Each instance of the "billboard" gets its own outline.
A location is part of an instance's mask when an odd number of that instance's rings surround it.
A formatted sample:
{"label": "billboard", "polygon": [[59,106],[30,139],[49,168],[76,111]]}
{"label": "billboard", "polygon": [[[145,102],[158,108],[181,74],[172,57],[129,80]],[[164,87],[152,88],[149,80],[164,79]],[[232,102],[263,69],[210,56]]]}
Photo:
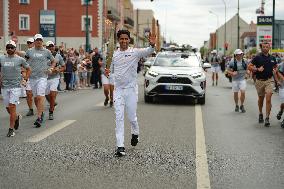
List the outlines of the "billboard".
{"label": "billboard", "polygon": [[40,33],[41,33],[43,37],[55,37],[56,35],[56,19],[55,10],[40,10]]}
{"label": "billboard", "polygon": [[259,50],[259,44],[263,43],[264,42],[268,42],[272,47],[272,43],[273,27],[273,17],[271,16],[258,16],[257,19],[257,47]]}

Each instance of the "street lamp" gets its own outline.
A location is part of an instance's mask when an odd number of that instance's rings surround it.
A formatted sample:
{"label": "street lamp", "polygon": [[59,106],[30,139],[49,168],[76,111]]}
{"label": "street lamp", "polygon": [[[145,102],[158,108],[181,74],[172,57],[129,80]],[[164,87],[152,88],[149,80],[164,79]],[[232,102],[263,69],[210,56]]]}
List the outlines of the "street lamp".
{"label": "street lamp", "polygon": [[225,30],[224,35],[224,57],[226,54],[226,49],[227,45],[226,36],[226,12],[227,6],[225,0],[223,0],[223,1],[225,8],[225,21],[224,28],[225,26],[224,32]]}
{"label": "street lamp", "polygon": [[219,50],[218,45],[218,39],[219,35],[218,34],[219,20],[219,16],[210,10],[209,9],[209,13],[210,13],[216,16],[217,18],[217,23],[216,36],[216,42],[217,54],[218,52],[218,48]]}

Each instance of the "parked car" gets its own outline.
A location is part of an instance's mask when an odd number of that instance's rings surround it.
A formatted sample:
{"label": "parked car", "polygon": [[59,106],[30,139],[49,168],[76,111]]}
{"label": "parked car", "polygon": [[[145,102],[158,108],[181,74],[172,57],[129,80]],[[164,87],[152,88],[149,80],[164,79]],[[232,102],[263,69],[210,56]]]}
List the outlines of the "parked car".
{"label": "parked car", "polygon": [[143,75],[145,76],[146,72],[147,72],[154,62],[155,57],[149,57],[144,63],[144,71]]}
{"label": "parked car", "polygon": [[152,102],[154,97],[165,96],[182,96],[191,97],[197,99],[197,102],[201,104],[205,104],[206,78],[204,69],[210,68],[212,66],[207,63],[202,64],[202,63],[194,52],[184,53],[179,53],[167,51],[168,52],[159,52],[153,64],[148,71],[145,76],[144,91],[144,99],[146,103]]}

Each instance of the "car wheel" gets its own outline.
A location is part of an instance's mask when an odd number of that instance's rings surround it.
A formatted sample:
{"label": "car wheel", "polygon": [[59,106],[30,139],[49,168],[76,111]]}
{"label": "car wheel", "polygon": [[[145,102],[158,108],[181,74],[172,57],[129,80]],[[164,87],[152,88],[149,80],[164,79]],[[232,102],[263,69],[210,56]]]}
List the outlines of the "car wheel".
{"label": "car wheel", "polygon": [[144,99],[145,103],[149,103],[153,102],[153,97],[149,96],[145,94],[144,95]]}
{"label": "car wheel", "polygon": [[204,97],[198,99],[198,103],[202,105],[206,104],[205,103],[205,94]]}

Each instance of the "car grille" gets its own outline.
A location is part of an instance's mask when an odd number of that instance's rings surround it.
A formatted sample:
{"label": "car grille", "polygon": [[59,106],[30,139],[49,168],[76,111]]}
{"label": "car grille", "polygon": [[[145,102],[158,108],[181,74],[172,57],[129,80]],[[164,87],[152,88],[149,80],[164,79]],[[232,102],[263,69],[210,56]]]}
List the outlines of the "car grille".
{"label": "car grille", "polygon": [[170,96],[170,94],[185,95],[199,95],[196,91],[189,86],[183,86],[183,90],[167,90],[165,89],[165,85],[160,85],[156,87],[152,90],[151,90],[149,94],[156,94],[165,95],[169,94]]}
{"label": "car grille", "polygon": [[172,83],[187,84],[191,84],[192,82],[189,78],[183,77],[179,77],[174,79],[171,77],[160,77],[157,82],[160,83]]}

